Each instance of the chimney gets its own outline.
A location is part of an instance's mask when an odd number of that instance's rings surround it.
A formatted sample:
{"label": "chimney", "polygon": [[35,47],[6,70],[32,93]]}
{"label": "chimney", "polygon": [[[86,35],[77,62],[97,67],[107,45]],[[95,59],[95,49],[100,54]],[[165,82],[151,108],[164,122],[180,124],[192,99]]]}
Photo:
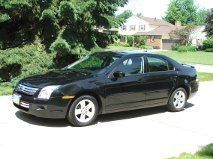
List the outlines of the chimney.
{"label": "chimney", "polygon": [[176,21],[175,24],[175,26],[180,27],[181,26],[181,22],[180,21]]}

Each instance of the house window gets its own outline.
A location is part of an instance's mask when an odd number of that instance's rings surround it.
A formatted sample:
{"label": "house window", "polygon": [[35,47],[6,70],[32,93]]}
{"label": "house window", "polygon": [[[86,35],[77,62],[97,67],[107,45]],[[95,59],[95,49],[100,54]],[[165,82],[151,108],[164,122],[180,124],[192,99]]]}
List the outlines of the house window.
{"label": "house window", "polygon": [[126,31],[127,29],[126,25],[123,25],[122,28],[123,31]]}
{"label": "house window", "polygon": [[136,27],[135,25],[130,25],[130,31],[135,31]]}
{"label": "house window", "polygon": [[145,29],[145,25],[139,25],[139,29],[140,31],[144,31]]}
{"label": "house window", "polygon": [[155,36],[151,36],[150,39],[151,42],[155,42]]}

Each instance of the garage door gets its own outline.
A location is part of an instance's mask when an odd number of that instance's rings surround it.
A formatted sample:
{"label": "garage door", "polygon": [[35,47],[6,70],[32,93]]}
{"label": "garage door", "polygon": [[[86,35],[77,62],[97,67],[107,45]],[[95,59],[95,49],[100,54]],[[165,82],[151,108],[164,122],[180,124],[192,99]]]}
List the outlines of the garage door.
{"label": "garage door", "polygon": [[162,42],[162,49],[165,50],[171,50],[173,45],[179,45],[180,44],[180,40],[173,40],[167,39],[163,39]]}

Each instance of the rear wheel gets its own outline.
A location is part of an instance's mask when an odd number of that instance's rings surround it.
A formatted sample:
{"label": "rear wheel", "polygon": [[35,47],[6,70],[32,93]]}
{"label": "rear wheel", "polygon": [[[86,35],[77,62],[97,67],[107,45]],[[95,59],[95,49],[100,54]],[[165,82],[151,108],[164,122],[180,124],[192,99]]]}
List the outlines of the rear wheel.
{"label": "rear wheel", "polygon": [[175,90],[170,97],[167,108],[171,111],[177,112],[183,110],[185,107],[187,100],[187,94],[185,89],[183,88],[179,88]]}
{"label": "rear wheel", "polygon": [[74,126],[85,126],[90,125],[96,120],[98,113],[98,104],[97,100],[93,97],[88,95],[83,95],[85,96],[81,96],[74,101],[71,106],[68,113],[67,118],[70,123]]}

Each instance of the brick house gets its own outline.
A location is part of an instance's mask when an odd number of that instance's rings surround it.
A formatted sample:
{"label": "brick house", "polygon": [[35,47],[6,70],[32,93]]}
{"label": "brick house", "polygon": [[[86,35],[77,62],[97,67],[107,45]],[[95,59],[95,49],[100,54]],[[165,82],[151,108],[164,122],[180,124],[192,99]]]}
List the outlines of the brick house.
{"label": "brick house", "polygon": [[[170,34],[172,31],[184,28],[184,26],[181,26],[181,24],[177,22],[175,25],[169,23],[162,19],[153,18],[145,17],[139,17],[134,15],[129,18],[126,21],[118,30],[118,33],[122,35],[132,35],[137,37],[138,36],[147,36],[147,44],[151,46],[156,49],[170,50],[173,44],[174,45],[178,45],[180,44],[180,40],[178,38],[174,39],[173,37],[171,40]],[[203,35],[203,31],[200,28],[202,27],[196,27],[200,29],[195,31],[198,34],[202,34],[196,37],[202,37],[202,39],[192,39],[192,41],[202,41],[205,39],[205,35]],[[191,36],[194,37],[196,36]]]}

